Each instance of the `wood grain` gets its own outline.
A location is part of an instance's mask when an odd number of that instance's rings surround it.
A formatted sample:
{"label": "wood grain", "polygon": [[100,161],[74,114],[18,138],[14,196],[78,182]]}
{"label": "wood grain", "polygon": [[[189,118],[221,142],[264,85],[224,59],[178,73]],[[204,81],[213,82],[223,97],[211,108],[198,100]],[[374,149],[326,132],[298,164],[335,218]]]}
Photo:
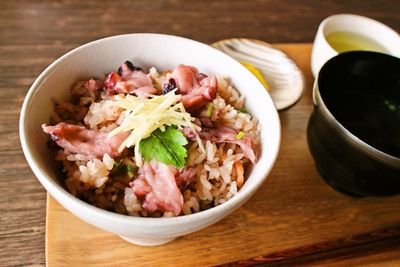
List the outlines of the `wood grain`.
{"label": "wood grain", "polygon": [[[351,198],[340,194],[328,187],[318,175],[306,143],[306,124],[312,108],[310,87],[312,80],[310,72],[309,59],[311,47],[308,43],[293,45],[275,45],[290,55],[304,72],[307,82],[306,90],[300,101],[293,107],[280,113],[282,124],[282,142],[280,154],[271,174],[255,196],[240,209],[220,222],[206,229],[178,239],[166,245],[157,247],[141,247],[129,244],[118,237],[88,225],[66,211],[51,198],[48,199],[47,214],[47,266],[108,266],[135,265],[157,266],[172,265],[176,266],[237,265],[245,266],[258,263],[269,263],[273,266],[285,266],[293,264],[326,265],[345,266],[349,263],[366,264],[374,256],[381,264],[400,263],[400,250],[387,254],[388,250],[400,247],[400,196],[387,198]],[[388,259],[382,258],[382,255],[393,257]]]}
{"label": "wood grain", "polygon": [[[0,1],[0,187],[2,191],[0,198],[1,211],[0,222],[0,266],[43,266],[45,262],[45,217],[46,193],[30,170],[20,149],[18,133],[18,123],[20,108],[25,95],[33,81],[47,65],[66,52],[86,42],[102,37],[119,34],[137,32],[159,32],[179,35],[210,43],[221,39],[233,37],[250,37],[273,43],[280,42],[312,42],[319,23],[324,17],[336,13],[356,13],[377,19],[400,31],[400,21],[398,16],[400,9],[399,1],[379,0],[367,3],[363,0],[343,1],[312,1],[294,0],[282,1],[264,0],[242,1],[238,0],[196,1],[161,0],[143,1],[80,1],[59,0],[55,1],[35,0]],[[281,114],[282,120],[289,125],[303,123],[289,114],[290,110]],[[314,192],[324,185],[315,186],[312,182],[307,189],[295,184],[290,190],[303,190]],[[274,175],[285,182],[286,169],[276,170]],[[389,259],[398,256],[394,248],[392,252],[384,252],[380,257]],[[385,201],[380,200],[374,207],[387,213]],[[286,167],[299,164],[286,159],[281,163]],[[377,227],[385,228],[390,221],[377,223]],[[300,199],[307,192],[298,192]],[[302,133],[296,132],[295,137]],[[294,140],[294,146],[299,141]],[[347,205],[347,201],[340,204]]]}

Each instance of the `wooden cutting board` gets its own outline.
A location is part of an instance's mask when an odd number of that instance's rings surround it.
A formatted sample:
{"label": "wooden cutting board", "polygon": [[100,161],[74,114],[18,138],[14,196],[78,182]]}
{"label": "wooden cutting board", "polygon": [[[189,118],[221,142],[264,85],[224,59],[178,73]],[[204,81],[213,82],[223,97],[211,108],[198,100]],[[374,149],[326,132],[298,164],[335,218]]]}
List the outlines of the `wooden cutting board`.
{"label": "wooden cutting board", "polygon": [[130,244],[116,236],[87,224],[68,212],[49,196],[47,203],[46,256],[48,266],[160,266],[164,265],[179,266],[192,266],[215,265],[231,263],[245,265],[258,262],[268,262],[275,266],[300,265],[341,266],[382,263],[386,266],[391,265],[400,265],[400,196],[385,198],[351,198],[338,193],[325,184],[317,172],[306,143],[306,125],[312,109],[311,92],[313,78],[309,71],[311,44],[282,44],[276,46],[290,55],[303,71],[306,79],[306,89],[301,99],[295,106],[280,112],[282,127],[282,142],[279,156],[272,172],[254,197],[234,213],[216,224],[198,232],[179,238],[171,243],[156,247],[142,247]]}

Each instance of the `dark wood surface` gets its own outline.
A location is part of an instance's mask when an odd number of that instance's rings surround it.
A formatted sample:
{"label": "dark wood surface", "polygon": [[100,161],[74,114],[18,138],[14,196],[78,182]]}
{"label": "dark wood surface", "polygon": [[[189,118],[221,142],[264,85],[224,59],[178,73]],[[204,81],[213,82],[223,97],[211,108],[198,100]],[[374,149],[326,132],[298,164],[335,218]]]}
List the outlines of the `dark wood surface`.
{"label": "dark wood surface", "polygon": [[[1,210],[0,219],[0,266],[11,266],[45,265],[45,217],[46,193],[30,170],[21,151],[18,134],[18,123],[20,108],[24,97],[31,83],[47,65],[66,52],[82,44],[102,37],[119,34],[137,32],[157,32],[184,36],[208,43],[231,37],[250,37],[273,43],[280,42],[312,42],[319,23],[324,17],[337,13],[354,13],[368,16],[381,21],[400,32],[400,2],[391,0],[379,1],[263,1],[160,1],[122,1],[118,4],[112,1],[0,1],[0,188],[2,192],[0,199]],[[318,253],[310,255],[301,251],[288,251],[278,255],[265,255],[273,266],[296,265],[334,265],[339,262],[345,265],[368,264],[374,265],[383,262],[395,265],[400,258],[399,225],[389,221],[382,222],[381,230],[355,240],[347,249],[333,243],[328,249],[321,248]],[[279,260],[287,258],[286,253],[299,255],[290,262]],[[283,123],[291,123],[289,114],[282,112]],[[385,201],[379,201],[380,210],[389,212],[385,207]],[[259,258],[254,258],[249,262],[257,262]]]}

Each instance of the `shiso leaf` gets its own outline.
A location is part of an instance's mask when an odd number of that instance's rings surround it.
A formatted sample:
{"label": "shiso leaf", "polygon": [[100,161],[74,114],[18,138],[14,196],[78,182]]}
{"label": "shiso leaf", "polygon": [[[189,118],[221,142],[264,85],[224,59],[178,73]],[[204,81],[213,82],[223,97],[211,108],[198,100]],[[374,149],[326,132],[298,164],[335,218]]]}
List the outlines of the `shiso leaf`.
{"label": "shiso leaf", "polygon": [[171,126],[167,126],[163,132],[159,129],[155,130],[149,137],[140,141],[139,146],[139,150],[143,157],[146,161],[150,161],[154,159],[167,165],[172,165],[178,168],[183,168],[185,165],[185,159],[187,156],[187,149],[183,146],[189,143],[184,136],[181,131]]}

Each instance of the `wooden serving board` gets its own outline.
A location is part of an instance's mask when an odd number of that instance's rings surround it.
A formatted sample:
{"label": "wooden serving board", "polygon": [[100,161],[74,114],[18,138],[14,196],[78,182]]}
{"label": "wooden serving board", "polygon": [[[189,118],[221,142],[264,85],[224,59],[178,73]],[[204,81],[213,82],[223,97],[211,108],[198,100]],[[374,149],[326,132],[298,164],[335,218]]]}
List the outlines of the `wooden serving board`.
{"label": "wooden serving board", "polygon": [[311,92],[313,78],[309,70],[311,44],[284,44],[276,46],[290,55],[303,71],[307,82],[303,96],[295,106],[280,112],[282,128],[282,141],[279,157],[270,175],[254,197],[234,213],[216,224],[198,232],[179,238],[171,243],[156,247],[142,247],[131,244],[110,233],[98,229],[85,223],[64,209],[52,198],[48,196],[47,209],[46,252],[47,266],[160,266],[164,265],[179,266],[197,266],[227,264],[234,265],[238,264],[245,265],[253,263],[268,262],[273,266],[301,265],[305,264],[323,266],[374,265],[378,263],[385,265],[400,265],[400,196],[384,198],[351,198],[338,193],[325,184],[317,172],[306,143],[306,125],[312,109]]}

